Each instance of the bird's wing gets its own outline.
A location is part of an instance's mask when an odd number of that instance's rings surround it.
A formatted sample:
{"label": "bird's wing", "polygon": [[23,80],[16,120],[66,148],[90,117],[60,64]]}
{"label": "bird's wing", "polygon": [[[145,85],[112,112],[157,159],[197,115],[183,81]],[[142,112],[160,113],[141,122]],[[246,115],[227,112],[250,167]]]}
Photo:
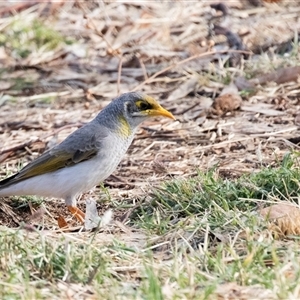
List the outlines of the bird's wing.
{"label": "bird's wing", "polygon": [[108,130],[102,126],[99,132],[99,125],[94,123],[90,123],[77,130],[69,136],[60,144],[49,150],[27,165],[17,173],[10,177],[0,181],[0,188],[2,188],[25,179],[46,173],[52,172],[65,167],[71,166],[89,159],[95,156],[102,147],[102,143],[104,139],[108,134]]}

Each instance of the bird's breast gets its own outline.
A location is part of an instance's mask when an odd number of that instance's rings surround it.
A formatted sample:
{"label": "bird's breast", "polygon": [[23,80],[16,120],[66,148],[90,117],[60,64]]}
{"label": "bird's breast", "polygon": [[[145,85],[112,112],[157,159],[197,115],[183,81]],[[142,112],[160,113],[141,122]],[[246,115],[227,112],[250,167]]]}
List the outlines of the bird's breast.
{"label": "bird's breast", "polygon": [[101,157],[105,158],[108,168],[110,167],[113,169],[115,169],[122,159],[127,151],[133,139],[133,135],[130,135],[126,138],[120,138],[120,136],[116,135],[110,137],[107,142],[105,149],[99,153]]}
{"label": "bird's breast", "polygon": [[103,144],[103,148],[99,150],[98,154],[95,158],[91,160],[91,173],[93,173],[94,183],[93,181],[93,186],[99,183],[104,180],[114,172],[117,167],[127,151],[129,147],[132,142],[134,135],[132,134],[126,138],[122,138],[118,135],[111,135]]}

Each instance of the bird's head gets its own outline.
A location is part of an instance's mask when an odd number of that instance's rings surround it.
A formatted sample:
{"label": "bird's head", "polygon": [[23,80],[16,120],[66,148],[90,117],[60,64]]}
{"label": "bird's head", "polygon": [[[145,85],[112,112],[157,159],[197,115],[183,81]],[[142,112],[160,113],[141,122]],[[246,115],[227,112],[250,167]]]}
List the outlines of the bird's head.
{"label": "bird's head", "polygon": [[141,93],[133,92],[129,92],[121,95],[113,100],[99,115],[105,115],[106,122],[105,120],[106,125],[110,124],[115,128],[116,123],[119,131],[121,131],[125,135],[130,135],[139,124],[151,117],[159,116],[175,119],[171,112],[162,107],[155,99],[147,95]]}
{"label": "bird's head", "polygon": [[124,115],[129,123],[134,124],[139,124],[148,118],[153,117],[160,116],[170,118],[175,120],[175,117],[169,111],[164,108],[153,98],[147,95],[139,93],[125,93],[124,110]]}

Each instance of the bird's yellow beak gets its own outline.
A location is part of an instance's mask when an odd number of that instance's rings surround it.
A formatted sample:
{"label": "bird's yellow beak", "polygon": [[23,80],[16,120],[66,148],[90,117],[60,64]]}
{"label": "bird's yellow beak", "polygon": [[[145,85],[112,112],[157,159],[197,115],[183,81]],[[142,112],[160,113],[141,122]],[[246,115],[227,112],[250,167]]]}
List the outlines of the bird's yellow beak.
{"label": "bird's yellow beak", "polygon": [[161,106],[159,104],[154,108],[147,111],[147,112],[149,116],[161,116],[173,119],[173,120],[177,120],[176,119],[173,115],[172,113],[165,109]]}
{"label": "bird's yellow beak", "polygon": [[171,112],[170,112],[164,108],[153,98],[149,96],[145,95],[144,96],[144,100],[151,104],[152,108],[144,111],[143,114],[145,114],[149,116],[161,116],[166,117],[171,119],[176,120],[176,119]]}

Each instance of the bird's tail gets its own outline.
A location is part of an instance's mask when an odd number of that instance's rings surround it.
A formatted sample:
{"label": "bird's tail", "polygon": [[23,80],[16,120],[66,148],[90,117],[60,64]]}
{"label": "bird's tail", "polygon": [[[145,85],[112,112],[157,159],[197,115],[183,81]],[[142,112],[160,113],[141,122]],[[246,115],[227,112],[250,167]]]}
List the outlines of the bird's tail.
{"label": "bird's tail", "polygon": [[16,174],[15,174],[0,181],[0,197],[7,196],[6,192],[3,190],[5,189],[13,183],[13,179],[15,178],[18,173]]}

